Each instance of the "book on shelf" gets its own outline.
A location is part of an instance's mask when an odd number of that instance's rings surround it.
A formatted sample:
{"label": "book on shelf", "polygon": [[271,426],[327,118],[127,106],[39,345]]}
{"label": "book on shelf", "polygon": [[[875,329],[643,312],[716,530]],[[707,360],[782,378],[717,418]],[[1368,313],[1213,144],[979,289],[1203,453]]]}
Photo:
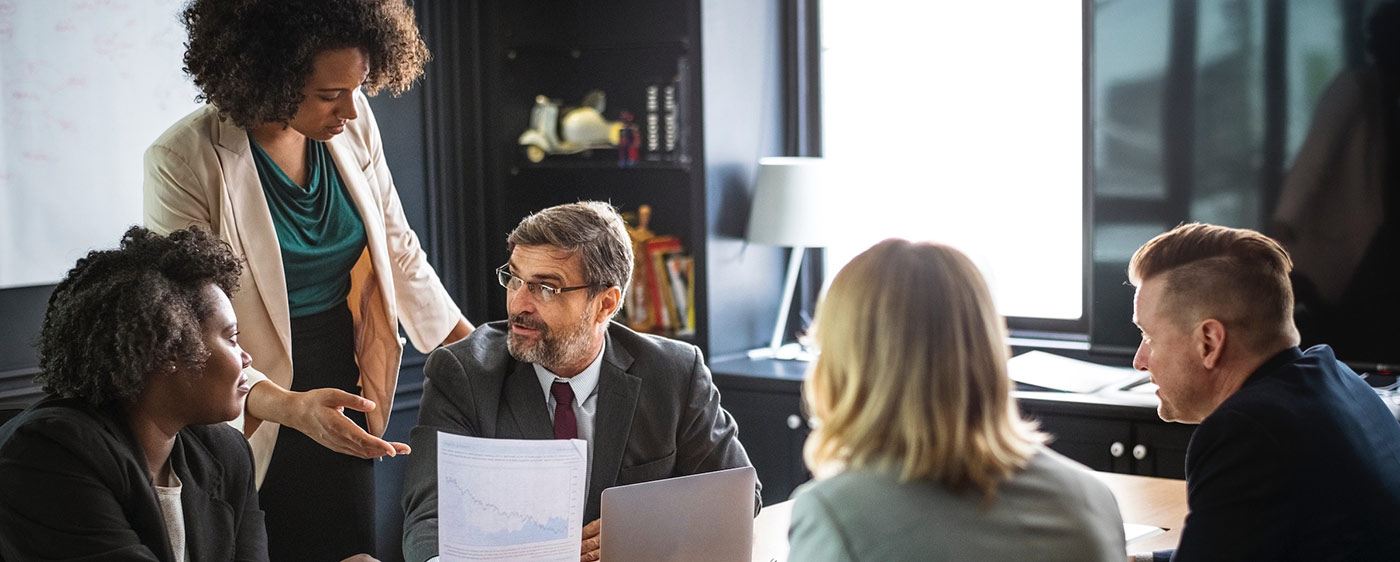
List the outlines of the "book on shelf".
{"label": "book on shelf", "polygon": [[664,257],[667,253],[679,252],[683,250],[680,240],[672,236],[657,236],[643,243],[643,250],[645,255],[646,275],[648,281],[650,309],[655,320],[654,327],[663,331],[672,332],[676,331],[680,325],[668,275],[665,270]]}
{"label": "book on shelf", "polygon": [[655,236],[636,243],[636,259],[631,286],[625,305],[625,316],[628,326],[635,330],[672,335],[687,335],[695,332],[694,287],[694,260],[685,250],[679,239],[673,236]]}
{"label": "book on shelf", "polygon": [[650,205],[640,205],[635,214],[624,213],[634,253],[634,266],[629,290],[625,298],[623,314],[627,325],[635,331],[677,336],[694,334],[695,324],[693,307],[689,305],[694,300],[693,277],[693,262],[678,237],[667,235],[657,235],[648,228],[651,212]]}
{"label": "book on shelf", "polygon": [[687,325],[690,332],[694,333],[696,326],[695,273],[694,260],[692,256],[685,261],[685,277],[687,281]]}
{"label": "book on shelf", "polygon": [[693,266],[693,259],[690,255],[672,252],[666,255],[664,260],[676,308],[676,317],[678,321],[677,334],[693,334],[695,329],[694,320],[692,278]]}
{"label": "book on shelf", "polygon": [[648,297],[650,293],[643,270],[634,266],[633,279],[626,297],[623,311],[627,325],[635,331],[644,332],[650,331],[655,323],[651,316],[648,303]]}

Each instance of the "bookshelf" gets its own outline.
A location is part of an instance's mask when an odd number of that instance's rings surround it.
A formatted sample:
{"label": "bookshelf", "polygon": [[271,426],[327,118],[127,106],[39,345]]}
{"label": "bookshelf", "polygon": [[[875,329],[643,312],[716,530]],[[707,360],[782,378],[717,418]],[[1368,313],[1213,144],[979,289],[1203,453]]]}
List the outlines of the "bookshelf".
{"label": "bookshelf", "polygon": [[[467,4],[442,3],[443,14],[461,10],[473,22],[471,34],[443,30],[461,46],[455,54],[473,61],[467,72],[451,71],[459,87],[443,88],[443,115],[453,118],[452,108],[470,104],[476,108],[439,127],[461,126],[462,164],[466,169],[468,202],[442,216],[447,236],[456,236],[452,229],[469,229],[458,254],[470,270],[490,269],[506,261],[504,237],[524,215],[549,206],[586,199],[608,201],[625,213],[651,206],[651,232],[677,237],[693,259],[695,326],[692,335],[666,334],[696,344],[709,356],[738,353],[767,341],[779,302],[785,251],[743,242],[757,158],[786,153],[782,44],[784,3],[776,1],[651,0],[516,2],[502,0]],[[674,149],[652,155],[643,138],[636,165],[620,167],[615,150],[598,150],[531,161],[518,140],[528,126],[538,95],[559,101],[561,117],[567,105],[579,105],[591,90],[603,90],[607,99],[601,115],[610,122],[628,109],[645,137],[647,88],[675,86]],[[481,318],[504,318],[505,304],[493,287],[473,285],[467,300],[486,311]],[[443,192],[450,194],[454,186],[444,181]]]}
{"label": "bookshelf", "polygon": [[[657,235],[674,237],[696,265],[692,307],[704,311],[703,256],[706,240],[704,174],[699,97],[698,9],[694,3],[626,1],[599,3],[573,2],[542,3],[490,2],[482,4],[481,42],[485,199],[492,212],[485,213],[486,232],[502,238],[526,214],[553,205],[588,199],[607,201],[623,212],[635,214],[643,204],[651,208],[649,229]],[[620,120],[623,110],[631,114],[639,132],[637,161],[625,166],[614,147],[573,154],[551,154],[536,162],[528,158],[518,138],[529,126],[538,95],[557,101],[560,118],[593,90],[601,90],[607,98],[601,114],[608,122]],[[653,329],[649,331],[705,346],[708,325],[704,314],[697,315],[694,330]],[[503,242],[487,248],[499,264],[508,259]],[[492,318],[504,317],[504,303],[493,304]],[[634,276],[634,287],[648,279],[641,271]],[[664,104],[669,89],[671,104]]]}

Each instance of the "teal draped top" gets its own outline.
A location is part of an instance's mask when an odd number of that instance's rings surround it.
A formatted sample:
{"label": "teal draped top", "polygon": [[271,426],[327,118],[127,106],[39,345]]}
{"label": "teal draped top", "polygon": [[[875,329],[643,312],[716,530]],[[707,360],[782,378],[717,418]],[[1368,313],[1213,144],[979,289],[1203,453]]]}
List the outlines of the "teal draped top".
{"label": "teal draped top", "polygon": [[307,184],[304,188],[292,181],[250,135],[255,164],[279,242],[286,284],[291,317],[295,318],[320,313],[344,304],[350,292],[350,271],[362,254],[367,240],[361,215],[351,200],[325,143],[307,140]]}

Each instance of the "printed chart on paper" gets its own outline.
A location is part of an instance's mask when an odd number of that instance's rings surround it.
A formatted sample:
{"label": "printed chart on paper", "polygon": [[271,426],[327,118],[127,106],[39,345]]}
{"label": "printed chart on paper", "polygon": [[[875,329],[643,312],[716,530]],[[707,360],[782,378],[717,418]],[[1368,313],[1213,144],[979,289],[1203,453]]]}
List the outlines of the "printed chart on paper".
{"label": "printed chart on paper", "polygon": [[578,560],[580,544],[586,473],[586,443],[581,440],[512,440],[475,438],[439,433],[438,468],[439,548],[442,561]]}

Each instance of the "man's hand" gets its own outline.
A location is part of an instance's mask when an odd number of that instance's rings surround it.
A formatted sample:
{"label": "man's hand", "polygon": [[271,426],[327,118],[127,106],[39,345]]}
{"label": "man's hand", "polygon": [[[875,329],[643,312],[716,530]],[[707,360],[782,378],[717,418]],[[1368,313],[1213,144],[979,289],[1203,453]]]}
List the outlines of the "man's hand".
{"label": "man's hand", "polygon": [[367,459],[410,453],[409,445],[402,443],[391,443],[369,434],[344,415],[344,407],[363,412],[370,412],[377,406],[374,402],[363,397],[332,388],[322,388],[294,394],[295,409],[298,414],[292,417],[295,422],[292,426],[327,448],[340,453]]}
{"label": "man's hand", "polygon": [[601,518],[584,526],[582,530],[581,562],[595,562],[600,560],[600,553],[601,541],[600,537],[601,527]]}

